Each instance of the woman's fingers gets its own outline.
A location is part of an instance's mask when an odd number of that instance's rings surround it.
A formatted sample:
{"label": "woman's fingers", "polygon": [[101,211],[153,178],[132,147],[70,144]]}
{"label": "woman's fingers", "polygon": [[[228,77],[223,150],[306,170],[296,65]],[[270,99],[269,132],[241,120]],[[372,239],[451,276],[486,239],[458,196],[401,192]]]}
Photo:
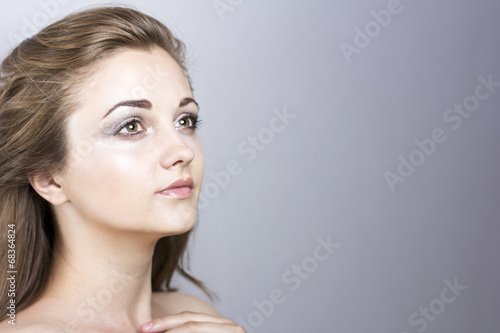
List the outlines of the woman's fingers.
{"label": "woman's fingers", "polygon": [[187,322],[175,328],[168,330],[167,333],[245,333],[244,329],[238,326],[234,325],[221,324],[201,322]]}
{"label": "woman's fingers", "polygon": [[191,312],[186,311],[176,314],[156,319],[151,322],[141,326],[141,331],[150,333],[157,332],[164,332],[166,331],[174,333],[189,332],[199,332],[208,333],[210,332],[245,333],[245,330],[241,327],[236,325],[232,320],[201,313]]}

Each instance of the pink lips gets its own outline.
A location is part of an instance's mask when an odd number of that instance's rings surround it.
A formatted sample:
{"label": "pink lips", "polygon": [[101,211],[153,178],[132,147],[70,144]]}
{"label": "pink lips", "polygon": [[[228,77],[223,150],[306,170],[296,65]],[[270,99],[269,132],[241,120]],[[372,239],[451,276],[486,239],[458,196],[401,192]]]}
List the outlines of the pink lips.
{"label": "pink lips", "polygon": [[190,197],[192,193],[193,183],[193,178],[187,178],[185,179],[179,179],[171,184],[165,189],[157,193],[163,196],[171,198],[185,198]]}

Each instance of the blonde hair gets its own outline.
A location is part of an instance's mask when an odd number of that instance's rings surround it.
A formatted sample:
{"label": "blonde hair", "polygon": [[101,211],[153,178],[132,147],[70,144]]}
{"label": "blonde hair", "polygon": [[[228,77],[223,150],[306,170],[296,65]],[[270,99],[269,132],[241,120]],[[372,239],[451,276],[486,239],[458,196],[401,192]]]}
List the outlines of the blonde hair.
{"label": "blonde hair", "polygon": [[[187,75],[185,64],[185,48],[183,43],[172,35],[169,29],[159,21],[134,9],[119,7],[100,7],[74,13],[47,27],[31,38],[24,40],[2,63],[0,69],[0,263],[1,276],[10,270],[7,259],[9,225],[15,225],[16,281],[16,310],[20,311],[32,304],[44,294],[51,272],[51,262],[55,233],[55,220],[50,204],[40,197],[30,185],[29,177],[61,170],[67,163],[67,147],[65,123],[68,116],[75,107],[70,97],[73,88],[97,62],[125,48],[150,50],[154,47],[160,47],[169,53]],[[186,272],[182,263],[190,231],[183,234],[161,238],[158,242],[153,257],[152,285],[153,291],[174,290],[170,284],[175,271],[197,285],[210,297],[210,293],[201,282]],[[7,314],[9,282],[4,275],[0,282],[0,320],[4,319]]]}

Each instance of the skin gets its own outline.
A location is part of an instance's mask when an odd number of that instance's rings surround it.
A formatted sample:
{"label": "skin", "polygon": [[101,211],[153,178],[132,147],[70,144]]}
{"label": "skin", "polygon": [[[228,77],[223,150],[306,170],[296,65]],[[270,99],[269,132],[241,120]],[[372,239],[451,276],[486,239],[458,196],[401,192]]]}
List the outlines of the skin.
{"label": "skin", "polygon": [[[36,176],[30,181],[36,191],[52,204],[57,218],[58,234],[55,243],[52,278],[48,290],[38,302],[17,314],[17,324],[15,329],[4,321],[0,326],[1,330],[54,332],[245,332],[228,319],[221,318],[214,308],[197,298],[179,293],[151,293],[151,260],[156,242],[161,237],[186,232],[194,226],[204,167],[203,151],[194,127],[193,119],[199,112],[187,79],[178,64],[163,49],[155,48],[150,51],[124,49],[100,63],[79,88],[74,97],[78,102],[78,107],[68,118],[69,163],[62,172],[48,176]],[[192,194],[186,198],[170,198],[158,193],[180,178],[193,178]],[[134,106],[120,106],[109,112],[117,104],[128,100],[142,101]],[[146,328],[153,319],[153,328]]]}

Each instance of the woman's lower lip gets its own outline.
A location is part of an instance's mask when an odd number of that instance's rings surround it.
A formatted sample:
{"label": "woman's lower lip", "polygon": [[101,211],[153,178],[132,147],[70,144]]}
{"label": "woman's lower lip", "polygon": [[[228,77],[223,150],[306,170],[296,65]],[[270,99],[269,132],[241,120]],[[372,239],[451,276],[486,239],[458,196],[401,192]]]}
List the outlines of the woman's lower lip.
{"label": "woman's lower lip", "polygon": [[192,193],[192,189],[189,187],[177,187],[179,188],[174,188],[166,190],[159,192],[160,195],[171,198],[185,198],[190,197]]}

